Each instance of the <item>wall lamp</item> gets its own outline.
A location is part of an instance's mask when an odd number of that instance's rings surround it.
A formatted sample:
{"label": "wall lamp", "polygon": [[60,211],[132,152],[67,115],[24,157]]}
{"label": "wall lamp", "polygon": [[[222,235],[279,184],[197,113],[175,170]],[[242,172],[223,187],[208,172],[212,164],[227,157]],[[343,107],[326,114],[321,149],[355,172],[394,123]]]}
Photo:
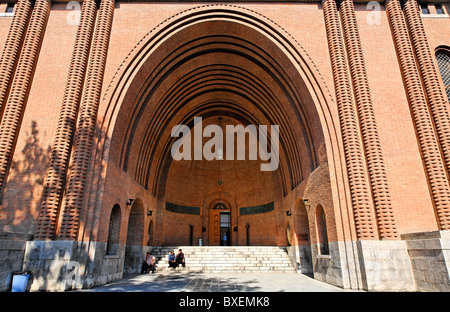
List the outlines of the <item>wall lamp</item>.
{"label": "wall lamp", "polygon": [[307,208],[308,207],[312,204],[310,204],[308,199],[303,199],[304,204]]}
{"label": "wall lamp", "polygon": [[291,216],[291,212],[290,211],[286,211],[286,215],[289,216]]}
{"label": "wall lamp", "polygon": [[127,203],[126,204],[127,206],[131,206],[134,200],[135,199],[129,199]]}
{"label": "wall lamp", "polygon": [[152,210],[147,209],[147,214],[148,216],[152,216]]}

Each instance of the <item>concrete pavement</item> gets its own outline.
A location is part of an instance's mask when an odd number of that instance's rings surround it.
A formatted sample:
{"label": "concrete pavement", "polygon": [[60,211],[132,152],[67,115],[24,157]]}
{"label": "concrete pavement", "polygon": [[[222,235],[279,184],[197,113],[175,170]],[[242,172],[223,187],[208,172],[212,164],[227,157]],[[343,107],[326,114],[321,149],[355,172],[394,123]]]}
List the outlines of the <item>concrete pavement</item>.
{"label": "concrete pavement", "polygon": [[166,273],[144,274],[127,274],[121,280],[91,289],[81,291],[86,292],[344,292],[345,290],[316,280],[305,275],[293,273],[235,273],[224,274],[210,273],[176,272],[164,272]]}

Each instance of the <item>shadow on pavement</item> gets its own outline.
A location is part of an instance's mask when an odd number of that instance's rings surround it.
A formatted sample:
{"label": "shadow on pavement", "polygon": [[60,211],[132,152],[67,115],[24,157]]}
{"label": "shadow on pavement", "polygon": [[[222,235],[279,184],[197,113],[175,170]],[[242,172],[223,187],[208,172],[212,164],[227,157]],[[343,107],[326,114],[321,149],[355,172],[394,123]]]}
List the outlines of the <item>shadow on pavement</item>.
{"label": "shadow on pavement", "polygon": [[258,280],[238,280],[237,278],[220,276],[220,277],[205,276],[197,273],[188,272],[190,273],[154,274],[126,274],[121,280],[91,289],[88,291],[99,292],[172,292],[170,291],[182,292],[249,292],[262,290],[257,284]]}

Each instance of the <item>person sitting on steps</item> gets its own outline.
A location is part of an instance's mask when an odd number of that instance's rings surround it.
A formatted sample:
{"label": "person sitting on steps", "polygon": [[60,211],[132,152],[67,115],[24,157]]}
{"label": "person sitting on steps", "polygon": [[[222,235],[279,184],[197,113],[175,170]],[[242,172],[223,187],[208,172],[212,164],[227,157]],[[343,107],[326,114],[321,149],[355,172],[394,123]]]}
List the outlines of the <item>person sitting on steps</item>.
{"label": "person sitting on steps", "polygon": [[172,268],[176,268],[177,265],[176,261],[176,257],[173,250],[171,250],[169,256],[168,255],[168,260],[169,268],[172,267]]}
{"label": "person sitting on steps", "polygon": [[146,257],[142,265],[141,272],[141,274],[146,273],[147,273],[151,270],[153,274],[155,271],[156,266],[155,263],[155,257],[150,254],[150,252],[146,252]]}
{"label": "person sitting on steps", "polygon": [[176,265],[178,266],[182,265],[182,267],[185,267],[185,257],[183,251],[182,253],[182,249],[179,249],[178,253],[176,257]]}

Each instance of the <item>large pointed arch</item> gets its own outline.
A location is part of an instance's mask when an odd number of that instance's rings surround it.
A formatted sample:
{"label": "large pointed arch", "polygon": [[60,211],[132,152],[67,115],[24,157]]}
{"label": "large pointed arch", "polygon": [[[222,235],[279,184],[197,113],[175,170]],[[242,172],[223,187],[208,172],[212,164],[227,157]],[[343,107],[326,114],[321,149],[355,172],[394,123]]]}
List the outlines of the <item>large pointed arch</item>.
{"label": "large pointed arch", "polygon": [[[353,228],[349,212],[351,203],[348,199],[344,160],[335,103],[319,72],[302,46],[277,24],[258,13],[245,8],[226,4],[201,6],[181,12],[162,23],[148,33],[134,48],[120,66],[106,90],[100,104],[100,116],[93,151],[89,186],[87,192],[86,204],[91,210],[83,213],[87,224],[96,220],[88,220],[88,215],[93,216],[92,209],[102,209],[102,200],[108,168],[112,163],[121,169],[143,187],[157,195],[160,180],[164,175],[164,156],[170,143],[170,131],[173,125],[190,121],[189,112],[210,113],[217,109],[218,102],[227,113],[246,117],[246,122],[280,124],[288,130],[283,138],[280,172],[284,195],[300,183],[323,161],[328,161],[334,206],[336,217],[342,220],[343,227],[338,231],[338,238],[350,240],[354,237],[345,237]],[[256,72],[249,71],[245,66],[236,69],[232,64],[212,62],[185,71],[179,76],[172,75],[176,68],[188,67],[214,52],[221,61],[233,56],[245,63],[258,64]],[[142,121],[146,109],[152,112],[153,120]],[[186,89],[197,93],[195,97],[186,100]],[[133,149],[137,133],[145,138]],[[267,81],[261,77],[270,77],[274,83],[267,89]],[[248,111],[242,110],[242,102],[255,109]],[[212,104],[212,92],[219,100]],[[298,153],[309,155],[302,160]],[[139,150],[131,156],[129,150]],[[220,35],[225,28],[228,35]],[[291,126],[292,121],[297,123],[298,127]],[[167,82],[167,88],[159,87]],[[86,230],[86,236],[92,235]]]}

